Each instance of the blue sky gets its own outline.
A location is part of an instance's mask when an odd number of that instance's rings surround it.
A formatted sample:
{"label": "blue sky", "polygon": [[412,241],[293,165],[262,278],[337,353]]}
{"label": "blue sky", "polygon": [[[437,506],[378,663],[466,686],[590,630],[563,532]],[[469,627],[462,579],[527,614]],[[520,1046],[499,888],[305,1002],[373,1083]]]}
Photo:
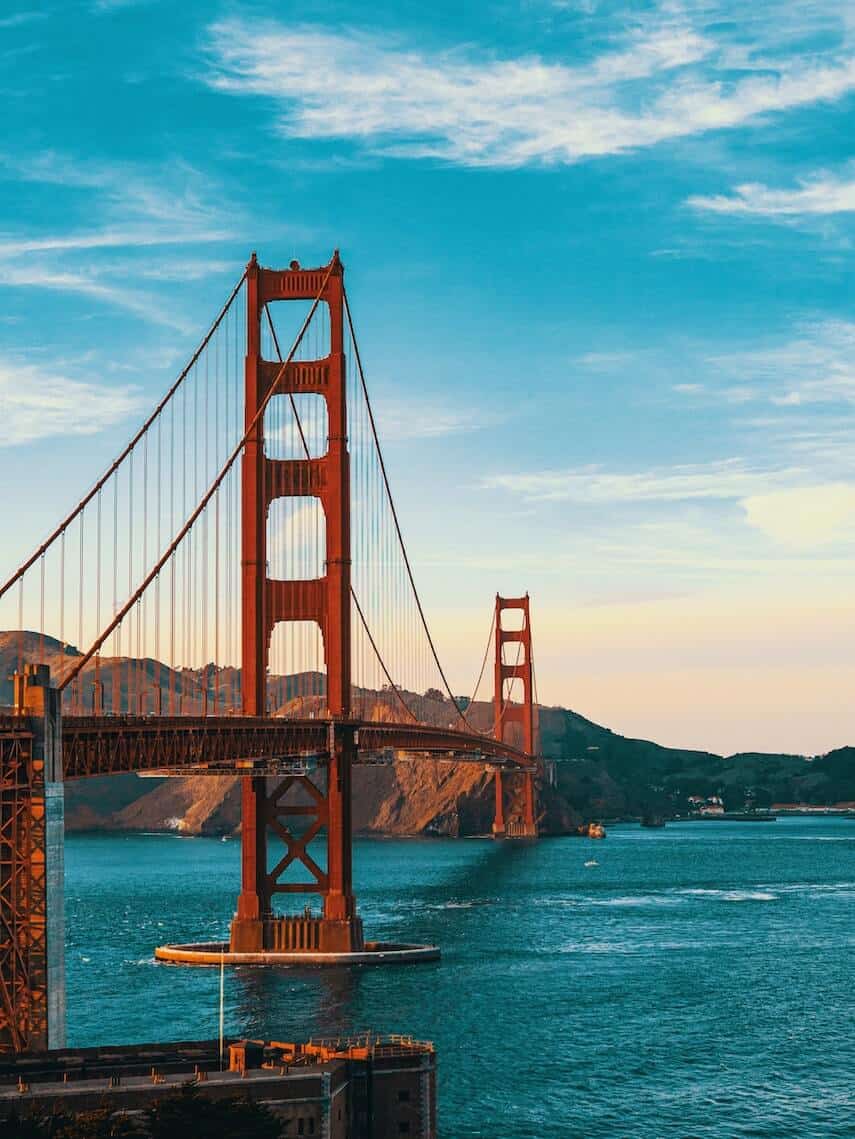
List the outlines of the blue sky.
{"label": "blue sky", "polygon": [[855,550],[853,236],[855,232],[855,4],[809,0],[747,6],[727,0],[639,4],[531,0],[491,3],[264,5],[124,0],[7,4],[0,15],[0,405],[0,458],[7,488],[3,565],[10,570],[107,464],[186,359],[254,248],[265,263],[321,263],[339,246],[413,563],[456,685],[465,692],[477,667],[494,592],[532,592],[540,693],[622,731],[683,745],[816,751],[852,741],[851,570]]}

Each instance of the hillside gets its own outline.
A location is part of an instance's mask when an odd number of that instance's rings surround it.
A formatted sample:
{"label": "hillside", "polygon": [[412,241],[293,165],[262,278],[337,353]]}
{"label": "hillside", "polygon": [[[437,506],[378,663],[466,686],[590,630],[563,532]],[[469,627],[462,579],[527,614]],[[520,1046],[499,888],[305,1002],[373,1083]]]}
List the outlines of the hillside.
{"label": "hillside", "polygon": [[[709,752],[667,748],[652,742],[623,737],[567,708],[543,707],[538,711],[543,757],[555,761],[555,785],[542,788],[543,828],[550,833],[568,832],[584,820],[658,813],[668,816],[685,813],[689,795],[721,794],[727,808],[741,809],[750,790],[758,807],[780,802],[826,805],[855,800],[855,748],[844,747],[817,758],[783,754],[744,753],[726,757]],[[478,765],[455,765],[437,761],[359,768],[354,776],[354,824],[359,833],[468,835],[489,831],[493,809],[492,778]],[[124,775],[71,783],[66,791],[68,829],[181,830],[187,833],[229,833],[240,823],[236,779],[207,777],[147,779]],[[0,633],[0,704],[11,701],[11,676],[21,651],[27,660],[43,656],[56,676],[77,651],[37,634]],[[300,697],[301,692],[318,691],[318,677],[272,677],[273,699],[279,713],[316,708],[319,698]],[[181,670],[174,673],[160,662],[142,662],[153,683],[198,697],[203,671]],[[430,693],[408,696],[423,720],[439,725],[454,722],[453,704]],[[359,700],[372,718],[395,718],[395,702],[388,692],[360,692]],[[241,682],[237,670],[209,667],[205,676],[213,688],[234,693]],[[490,726],[492,706],[479,701],[466,711],[472,722],[482,730]],[[106,687],[112,675],[122,675],[107,658],[101,664]],[[84,674],[84,688],[93,682],[92,666]],[[107,687],[104,705],[111,707],[111,694]],[[122,660],[124,670],[139,663]]]}
{"label": "hillside", "polygon": [[542,752],[557,761],[557,787],[583,816],[660,813],[666,816],[686,813],[688,796],[721,794],[727,809],[741,809],[750,790],[757,806],[765,807],[777,802],[831,805],[855,797],[855,749],[845,747],[815,758],[789,754],[741,753],[726,757],[709,752],[667,748],[648,741],[623,737],[563,708],[543,708],[540,713]]}

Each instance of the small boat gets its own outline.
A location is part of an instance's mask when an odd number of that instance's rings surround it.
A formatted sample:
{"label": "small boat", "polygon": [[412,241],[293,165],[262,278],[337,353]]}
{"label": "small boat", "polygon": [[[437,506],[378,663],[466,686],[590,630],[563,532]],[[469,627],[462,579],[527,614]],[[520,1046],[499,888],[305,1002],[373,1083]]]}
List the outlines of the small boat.
{"label": "small boat", "polygon": [[598,822],[593,821],[587,824],[583,824],[577,828],[577,832],[580,836],[597,839],[603,839],[607,836],[604,826]]}
{"label": "small boat", "polygon": [[589,860],[585,861],[584,866],[587,868],[591,868],[596,867],[599,865],[598,861],[594,859]]}

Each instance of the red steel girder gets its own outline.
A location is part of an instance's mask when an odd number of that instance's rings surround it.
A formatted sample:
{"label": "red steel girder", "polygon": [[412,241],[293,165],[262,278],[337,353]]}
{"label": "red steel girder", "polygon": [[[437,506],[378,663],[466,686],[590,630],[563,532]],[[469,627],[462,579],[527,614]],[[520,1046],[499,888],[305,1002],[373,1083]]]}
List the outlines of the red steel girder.
{"label": "red steel girder", "polygon": [[328,725],[322,720],[293,721],[271,717],[202,717],[68,716],[63,718],[63,766],[66,779],[117,773],[189,768],[202,763],[221,765],[246,760],[324,753],[328,745]]}
{"label": "red steel girder", "polygon": [[33,759],[33,737],[26,720],[9,720],[4,716],[0,722],[0,1052],[44,1051],[47,1047],[47,990],[44,763]]}
{"label": "red steel girder", "polygon": [[208,765],[221,771],[242,761],[329,757],[330,733],[356,732],[357,752],[397,751],[417,754],[452,754],[461,763],[468,754],[473,762],[527,770],[532,762],[511,744],[471,733],[414,724],[384,723],[380,724],[324,719],[296,719],[232,716],[186,717],[100,716],[67,716],[63,718],[63,762],[65,779],[126,772],[187,769]]}

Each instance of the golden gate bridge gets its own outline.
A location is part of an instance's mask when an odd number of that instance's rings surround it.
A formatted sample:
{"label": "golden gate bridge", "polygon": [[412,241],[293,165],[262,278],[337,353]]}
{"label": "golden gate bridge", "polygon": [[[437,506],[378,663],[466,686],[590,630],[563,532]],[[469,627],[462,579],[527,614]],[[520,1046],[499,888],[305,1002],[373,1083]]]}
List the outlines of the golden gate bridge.
{"label": "golden gate bridge", "polygon": [[[387,474],[338,253],[322,268],[264,269],[254,256],[188,364],[118,457],[46,539],[0,588],[0,627],[7,629],[0,658],[11,672],[0,716],[0,1052],[37,1051],[64,1044],[62,863],[63,781],[124,772],[239,774],[241,778],[241,882],[228,943],[217,949],[229,961],[365,961],[384,947],[365,940],[352,883],[351,775],[353,766],[405,756],[482,764],[495,772],[495,837],[537,837],[536,697],[528,596],[497,598],[480,674],[470,699],[454,696],[424,612]],[[493,723],[476,725],[472,712],[494,646]],[[278,913],[277,896],[319,895],[320,913]],[[280,841],[272,862],[269,835]]]}

